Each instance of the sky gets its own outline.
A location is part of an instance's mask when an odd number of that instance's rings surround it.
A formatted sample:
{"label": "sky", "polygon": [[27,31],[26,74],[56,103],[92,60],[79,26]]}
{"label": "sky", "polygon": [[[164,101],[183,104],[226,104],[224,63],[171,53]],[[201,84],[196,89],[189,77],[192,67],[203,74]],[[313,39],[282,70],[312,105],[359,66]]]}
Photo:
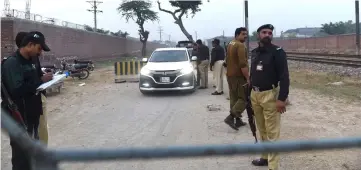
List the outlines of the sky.
{"label": "sky", "polygon": [[[249,26],[250,32],[255,31],[261,25],[270,23],[274,25],[276,37],[282,31],[302,27],[319,27],[324,23],[352,20],[355,21],[355,0],[255,0],[249,0]],[[191,17],[182,19],[188,32],[195,38],[202,39],[206,39],[221,35],[232,36],[236,27],[244,26],[244,0],[210,0],[210,2],[203,0],[203,4],[200,11],[192,18]],[[45,17],[58,19],[80,24],[85,24],[94,27],[93,13],[87,11],[87,9],[91,9],[91,5],[84,0],[31,0],[31,13],[39,14]],[[132,21],[127,22],[121,16],[116,9],[123,0],[105,0],[98,6],[98,10],[103,10],[103,13],[99,13],[97,19],[98,23],[98,27],[115,32],[119,30],[126,31],[133,37],[138,37],[137,31],[139,27]],[[158,30],[160,26],[163,31],[162,36],[162,40],[170,40],[174,41],[185,40],[186,38],[169,14],[159,11],[156,0],[152,0],[153,4],[152,9],[157,12],[160,19],[160,22],[150,22],[145,24],[145,29],[150,31],[150,35],[149,40],[159,40],[160,36]],[[10,0],[10,8],[25,11],[26,0]],[[174,10],[167,0],[160,0],[163,9]],[[0,9],[4,9],[4,3],[0,3]]]}

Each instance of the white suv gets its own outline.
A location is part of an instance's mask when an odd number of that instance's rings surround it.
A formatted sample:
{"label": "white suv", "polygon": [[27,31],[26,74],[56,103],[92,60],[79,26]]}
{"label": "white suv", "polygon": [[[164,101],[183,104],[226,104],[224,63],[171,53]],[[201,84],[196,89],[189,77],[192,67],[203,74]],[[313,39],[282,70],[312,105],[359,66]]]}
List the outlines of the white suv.
{"label": "white suv", "polygon": [[182,90],[189,91],[193,92],[196,88],[196,82],[195,71],[191,61],[197,61],[197,56],[190,57],[189,53],[187,48],[158,48],[153,52],[149,58],[149,61],[146,57],[142,61],[147,63],[141,70],[139,80],[139,88],[142,93],[153,91],[177,91]]}

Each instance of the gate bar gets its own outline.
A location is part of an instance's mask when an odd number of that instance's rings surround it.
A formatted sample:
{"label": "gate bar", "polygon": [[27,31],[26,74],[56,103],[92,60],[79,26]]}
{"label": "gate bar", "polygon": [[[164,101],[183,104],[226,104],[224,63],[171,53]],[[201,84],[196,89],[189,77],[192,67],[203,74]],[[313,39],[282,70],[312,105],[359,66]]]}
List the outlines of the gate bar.
{"label": "gate bar", "polygon": [[18,143],[20,147],[25,150],[34,155],[43,156],[47,153],[44,152],[47,152],[45,146],[39,142],[32,139],[25,130],[26,129],[21,128],[18,123],[17,123],[10,117],[8,112],[2,108],[1,109],[1,125],[2,129],[6,129],[5,130],[14,141]]}
{"label": "gate bar", "polygon": [[154,148],[136,148],[92,149],[57,149],[54,153],[54,158],[58,161],[85,161],[108,160],[113,160],[117,159],[121,160],[142,159],[167,158],[195,157],[218,156],[226,156],[261,153],[274,152],[286,152],[301,151],[314,150],[337,149],[361,147],[361,137],[356,138],[329,139],[302,141],[281,141],[273,143],[263,143],[257,144],[251,143],[233,144],[215,145],[181,146],[160,147]]}
{"label": "gate bar", "polygon": [[40,143],[34,142],[19,125],[14,122],[10,116],[6,114],[7,112],[2,109],[1,120],[2,128],[4,128],[15,141],[18,141],[21,146],[38,158],[40,156],[44,158],[44,156],[49,159],[43,161],[50,161],[55,164],[60,161],[86,161],[109,160],[117,160],[143,159],[166,158],[195,157],[208,156],[226,156],[248,154],[274,152],[286,152],[299,151],[314,150],[337,149],[352,148],[361,147],[361,137],[349,138],[327,139],[303,141],[281,141],[273,143],[262,143],[258,144],[248,143],[239,144],[217,145],[180,146],[161,147],[151,148],[130,148],[86,149],[47,149]]}

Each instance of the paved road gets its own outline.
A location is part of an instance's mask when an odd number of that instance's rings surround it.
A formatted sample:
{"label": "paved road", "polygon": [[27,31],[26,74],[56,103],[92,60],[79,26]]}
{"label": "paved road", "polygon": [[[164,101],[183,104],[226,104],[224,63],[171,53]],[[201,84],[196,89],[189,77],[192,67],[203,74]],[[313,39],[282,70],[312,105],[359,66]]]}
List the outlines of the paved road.
{"label": "paved road", "polygon": [[[66,86],[62,93],[48,98],[49,108],[50,147],[81,147],[85,148],[106,147],[155,146],[198,144],[220,144],[244,142],[252,142],[251,132],[248,126],[241,129],[237,132],[231,129],[223,123],[223,119],[228,115],[228,102],[225,96],[209,96],[213,89],[199,90],[195,93],[186,95],[178,94],[162,94],[151,96],[144,96],[138,90],[137,83],[114,84],[112,75],[112,69],[99,72],[94,72],[84,86],[78,86],[81,82],[77,80],[66,81]],[[172,169],[183,170],[199,170],[203,169],[214,170],[225,169],[236,170],[264,170],[268,168],[256,168],[251,166],[250,161],[256,156],[248,155],[246,156],[180,159],[165,160],[114,162],[73,163],[61,164],[62,169],[87,170],[99,169],[152,170],[168,170]],[[355,156],[361,157],[360,152],[345,151],[337,152],[333,157],[326,156],[331,152],[294,154],[282,157],[282,169],[293,170],[314,170],[318,169],[343,170],[344,166],[361,168],[361,164],[357,162]],[[333,128],[329,131],[323,127],[316,123],[305,125],[308,120],[304,121],[304,112],[298,108],[300,102],[305,102],[304,98],[294,100],[294,108],[289,109],[289,115],[302,114],[295,120],[292,116],[285,117],[292,121],[285,124],[285,139],[306,138],[316,138],[325,132],[330,132],[323,136],[338,137],[340,132],[335,132]],[[7,137],[2,134],[2,169],[10,170],[10,151]],[[217,104],[221,107],[220,111],[209,112],[206,108],[207,104]],[[307,94],[308,92],[295,90],[295,93]],[[353,119],[357,124],[361,124],[360,116],[357,120]],[[289,129],[298,125],[299,129],[290,131]],[[355,127],[347,127],[355,131],[351,135],[357,134]],[[355,112],[361,110],[352,106]],[[306,109],[305,113],[310,114]]]}

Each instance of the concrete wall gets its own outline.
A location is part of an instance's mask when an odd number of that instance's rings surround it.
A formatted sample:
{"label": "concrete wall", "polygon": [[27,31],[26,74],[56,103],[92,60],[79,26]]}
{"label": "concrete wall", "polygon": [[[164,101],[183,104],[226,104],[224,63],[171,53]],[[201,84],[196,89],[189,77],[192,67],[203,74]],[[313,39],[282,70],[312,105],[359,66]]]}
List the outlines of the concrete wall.
{"label": "concrete wall", "polygon": [[[14,42],[17,32],[22,31],[40,31],[45,35],[47,43],[51,49],[51,52],[44,53],[41,58],[42,62],[54,62],[56,58],[60,58],[76,56],[77,58],[99,60],[109,58],[121,57],[128,53],[133,56],[140,55],[140,52],[142,44],[138,41],[91,32],[69,28],[48,24],[14,18],[1,18],[1,56],[6,56],[12,53],[16,48],[15,42]],[[147,51],[151,51],[157,48],[165,46],[161,44],[147,42]]]}
{"label": "concrete wall", "polygon": [[[336,53],[355,54],[356,50],[356,35],[354,34],[351,34],[347,35],[337,35],[324,37],[320,37],[314,38],[315,37],[307,38],[302,38],[283,40],[274,40],[273,43],[277,45],[282,46],[284,50],[291,51],[306,52],[329,53]],[[254,48],[258,45],[257,44],[256,42],[250,42],[250,46],[252,50]]]}

